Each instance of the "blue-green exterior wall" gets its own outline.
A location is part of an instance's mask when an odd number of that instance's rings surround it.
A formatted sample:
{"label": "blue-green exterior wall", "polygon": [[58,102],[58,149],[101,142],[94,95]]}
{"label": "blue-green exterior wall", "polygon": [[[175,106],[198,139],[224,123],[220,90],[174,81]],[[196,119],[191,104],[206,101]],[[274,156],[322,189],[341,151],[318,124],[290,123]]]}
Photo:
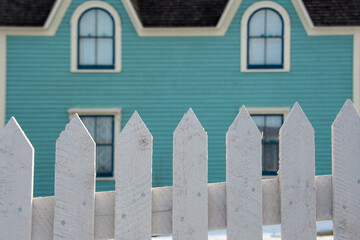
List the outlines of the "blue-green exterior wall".
{"label": "blue-green exterior wall", "polygon": [[[316,136],[316,174],[331,174],[331,124],[345,100],[352,97],[353,40],[352,36],[307,36],[305,31],[290,0],[275,0],[287,10],[291,20],[291,71],[284,73],[240,73],[240,25],[242,14],[255,0],[243,0],[225,36],[221,37],[139,37],[136,32],[123,5],[120,0],[106,0],[118,11],[122,22],[122,73],[70,73],[70,19],[76,7],[86,1],[80,0],[73,0],[55,36],[51,37],[7,36],[7,87],[6,120],[15,116],[35,148],[35,175],[34,196],[53,195],[55,151],[55,141],[69,120],[67,109],[72,108],[119,107],[123,109],[121,126],[124,126],[134,110],[138,111],[152,134],[154,139],[153,162],[153,186],[172,185],[172,134],[183,114],[191,106],[208,134],[209,150],[209,182],[225,181],[225,133],[241,106],[256,107],[292,106],[295,101],[299,102],[314,127]],[[114,190],[114,182],[97,182],[97,190]]]}

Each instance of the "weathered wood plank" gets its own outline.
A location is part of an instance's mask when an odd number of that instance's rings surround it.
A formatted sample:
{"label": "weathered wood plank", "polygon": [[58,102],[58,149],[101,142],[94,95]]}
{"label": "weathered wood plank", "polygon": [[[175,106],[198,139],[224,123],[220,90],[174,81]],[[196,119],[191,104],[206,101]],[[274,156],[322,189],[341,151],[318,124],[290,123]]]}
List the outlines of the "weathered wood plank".
{"label": "weathered wood plank", "polygon": [[55,187],[54,227],[53,239],[94,239],[94,221],[95,199],[95,143],[77,114],[76,114],[60,135],[56,143]]}
{"label": "weathered wood plank", "polygon": [[1,239],[27,240],[31,240],[32,219],[33,181],[34,153],[34,149],[14,117],[12,117],[4,128],[0,134],[0,219],[0,229]]}
{"label": "weathered wood plank", "polygon": [[173,240],[186,239],[203,240],[208,238],[208,194],[207,190],[208,170],[207,134],[203,128],[192,110],[191,108],[184,116],[175,130],[173,136]]}
{"label": "weathered wood plank", "polygon": [[116,160],[115,164],[116,168],[115,173],[116,186],[115,207],[115,240],[151,239],[151,208],[152,168],[152,136],[137,112],[135,112],[119,135],[116,145]]}
{"label": "weathered wood plank", "polygon": [[360,233],[360,163],[359,159],[360,155],[360,118],[353,104],[350,100],[347,100],[337,116],[332,126],[332,145],[333,149],[332,153],[333,159],[333,192],[334,236],[335,240],[342,240],[359,239]]}
{"label": "weathered wood plank", "polygon": [[262,179],[261,164],[261,133],[244,106],[243,106],[229,129],[226,136],[226,181],[227,211],[227,240],[246,239],[261,240],[263,236],[262,231],[262,194],[261,183]]}
{"label": "weathered wood plank", "polygon": [[316,239],[316,199],[315,176],[315,161],[314,138],[314,131],[311,125],[298,103],[295,103],[286,120],[280,130],[280,168],[279,172],[280,182],[281,206],[281,231],[282,239],[286,240],[305,239],[309,240]]}
{"label": "weathered wood plank", "polygon": [[[173,198],[172,191],[172,187],[161,187],[152,189],[152,235],[166,235],[172,233],[172,202]],[[110,239],[114,238],[114,233],[115,191],[110,191],[106,192],[96,192],[95,223],[95,239]],[[226,183],[208,183],[208,199],[209,203],[208,216],[209,230],[222,229],[226,228]],[[33,219],[33,236],[32,240],[52,239],[52,230],[45,229],[48,225],[53,226],[54,197],[43,197],[39,198],[34,198]],[[279,183],[278,179],[268,179],[262,180],[263,204],[263,225],[271,225],[280,224],[281,220],[280,211],[280,206]],[[317,211],[317,221],[332,220],[332,175],[315,176],[317,193],[316,207]]]}

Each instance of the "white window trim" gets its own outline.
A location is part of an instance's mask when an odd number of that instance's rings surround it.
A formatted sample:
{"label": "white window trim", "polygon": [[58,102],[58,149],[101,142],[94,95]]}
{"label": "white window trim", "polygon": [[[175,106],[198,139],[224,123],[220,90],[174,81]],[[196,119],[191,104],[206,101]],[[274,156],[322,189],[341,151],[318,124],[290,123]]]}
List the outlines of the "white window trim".
{"label": "white window trim", "polygon": [[[243,15],[241,23],[241,72],[290,72],[290,37],[291,33],[290,24],[290,20],[289,16],[287,12],[283,7],[278,4],[274,2],[268,1],[261,1],[263,2],[258,2],[252,5],[247,9]],[[247,69],[247,48],[248,26],[248,22],[251,15],[257,10],[263,8],[271,8],[275,10],[280,14],[283,19],[284,28],[283,45],[284,43],[283,49],[284,53],[283,54],[284,59],[283,60],[283,69]]]}
{"label": "white window trim", "polygon": [[[71,19],[71,72],[98,72],[102,73],[121,72],[121,21],[117,11],[113,7],[107,3],[99,1],[89,1],[79,6],[74,12]],[[91,8],[100,8],[104,9],[110,13],[114,19],[115,37],[114,42],[115,40],[115,58],[114,69],[105,70],[103,69],[78,69],[78,64],[77,60],[78,54],[78,23],[79,19],[83,12]]]}
{"label": "white window trim", "polygon": [[120,133],[121,123],[121,116],[122,108],[70,108],[69,110],[68,108],[69,119],[71,120],[74,116],[76,113],[81,116],[88,115],[113,115],[114,117],[114,142],[113,157],[114,155],[113,162],[113,177],[97,177],[96,180],[105,181],[115,180],[115,168],[116,170],[115,163],[116,149],[115,145],[116,141],[117,138]]}
{"label": "white window trim", "polygon": [[[247,108],[247,112],[248,111],[250,115],[253,114],[282,114],[284,117],[284,122],[287,117],[291,109],[290,107],[251,107]],[[240,112],[240,107],[239,110]]]}

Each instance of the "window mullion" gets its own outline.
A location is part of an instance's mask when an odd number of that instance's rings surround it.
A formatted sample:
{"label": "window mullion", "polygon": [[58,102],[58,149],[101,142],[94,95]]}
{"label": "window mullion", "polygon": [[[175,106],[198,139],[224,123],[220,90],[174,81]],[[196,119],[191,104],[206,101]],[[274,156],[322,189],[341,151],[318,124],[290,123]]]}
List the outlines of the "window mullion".
{"label": "window mullion", "polygon": [[98,11],[100,10],[96,10],[95,13],[95,61],[96,61],[95,65],[98,65]]}

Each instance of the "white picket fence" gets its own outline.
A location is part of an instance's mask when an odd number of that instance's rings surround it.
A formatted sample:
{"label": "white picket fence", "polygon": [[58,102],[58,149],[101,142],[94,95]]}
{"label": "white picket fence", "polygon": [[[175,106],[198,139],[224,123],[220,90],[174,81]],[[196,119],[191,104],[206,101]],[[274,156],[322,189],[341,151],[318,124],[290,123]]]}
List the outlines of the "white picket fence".
{"label": "white picket fence", "polygon": [[174,132],[173,143],[173,187],[152,188],[152,136],[136,111],[117,138],[115,155],[116,191],[95,193],[95,143],[77,115],[69,123],[56,142],[55,197],[32,198],[33,183],[34,149],[14,118],[10,120],[0,134],[0,239],[8,240],[69,239],[83,240],[112,238],[128,240],[137,239],[151,239],[151,235],[173,234],[173,239],[189,239],[200,240],[208,238],[208,230],[227,228],[227,239],[262,240],[262,225],[281,224],[281,234],[283,240],[298,239],[307,240],[316,239],[316,220],[334,220],[334,236],[336,240],[359,239],[360,233],[360,118],[352,102],[348,99],[332,125],[333,175],[315,177],[314,130],[299,105],[295,104],[280,131],[280,169],[278,179],[262,180],[261,171],[261,134],[246,109],[242,107],[226,135],[227,183],[208,184],[208,153],[207,134],[191,109],[186,113]]}

